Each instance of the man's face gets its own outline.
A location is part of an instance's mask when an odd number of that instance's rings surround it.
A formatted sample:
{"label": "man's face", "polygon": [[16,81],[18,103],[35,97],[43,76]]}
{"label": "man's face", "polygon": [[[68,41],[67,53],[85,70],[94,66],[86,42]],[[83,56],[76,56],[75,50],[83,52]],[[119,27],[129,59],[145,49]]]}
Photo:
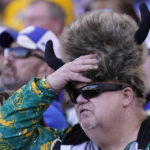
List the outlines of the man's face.
{"label": "man's face", "polygon": [[[38,76],[38,71],[40,67],[43,62],[44,61],[34,56],[29,56],[25,58],[18,58],[14,56],[14,50],[10,51],[4,59],[4,67],[3,72],[1,78],[2,86],[3,86],[8,89],[13,90],[15,90],[19,88],[23,85],[27,83],[32,77],[34,77]],[[34,51],[34,53],[38,53],[37,54],[42,56],[43,58],[43,53],[39,51]],[[16,44],[11,47],[18,47],[18,45]]]}
{"label": "man's face", "polygon": [[[84,131],[87,131],[91,129],[100,128],[98,127],[103,128],[105,125],[105,128],[110,127],[111,127],[112,123],[117,122],[119,122],[122,115],[123,110],[121,96],[122,98],[121,91],[122,90],[118,90],[118,91],[109,91],[104,92],[93,98],[88,99],[84,98],[81,94],[77,97],[77,103],[75,106],[77,114],[78,119],[80,124]],[[84,84],[81,84],[77,85],[77,88],[81,88],[83,85]]]}
{"label": "man's face", "polygon": [[38,3],[37,3],[28,7],[26,10],[25,14],[25,18],[24,23],[25,21],[25,27],[32,25],[38,26],[44,28],[48,30],[50,30],[56,34],[55,31],[54,18],[53,20],[50,16],[50,10],[49,12],[48,8],[45,3],[40,2]]}

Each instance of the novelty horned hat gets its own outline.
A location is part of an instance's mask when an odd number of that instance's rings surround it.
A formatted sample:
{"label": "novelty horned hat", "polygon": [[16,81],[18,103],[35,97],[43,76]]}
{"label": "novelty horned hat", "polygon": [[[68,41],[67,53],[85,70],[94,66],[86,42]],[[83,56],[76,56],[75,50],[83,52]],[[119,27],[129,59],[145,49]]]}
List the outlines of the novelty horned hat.
{"label": "novelty horned hat", "polygon": [[114,12],[102,12],[100,11],[88,13],[78,18],[68,26],[64,30],[61,37],[62,51],[62,58],[64,62],[68,62],[73,60],[80,56],[93,53],[97,54],[99,62],[99,68],[94,71],[89,71],[82,74],[90,78],[94,81],[109,81],[118,82],[123,84],[127,84],[133,88],[138,97],[144,98],[146,94],[147,90],[144,72],[142,66],[144,62],[146,52],[146,48],[142,43],[145,39],[148,33],[150,26],[150,22],[148,18],[150,19],[150,14],[145,4],[142,4],[140,9],[142,14],[142,20],[141,24],[139,28],[133,19],[126,15],[118,14]]}

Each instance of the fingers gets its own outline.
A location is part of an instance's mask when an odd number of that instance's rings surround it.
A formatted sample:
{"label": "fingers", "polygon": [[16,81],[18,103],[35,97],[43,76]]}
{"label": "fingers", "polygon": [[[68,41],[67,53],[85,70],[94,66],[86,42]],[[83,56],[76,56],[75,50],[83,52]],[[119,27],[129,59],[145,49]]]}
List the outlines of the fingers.
{"label": "fingers", "polygon": [[70,67],[70,70],[74,72],[85,72],[83,71],[93,70],[98,68],[98,66],[94,64],[95,65],[85,65],[81,64],[83,65],[75,65],[74,67]]}
{"label": "fingers", "polygon": [[70,73],[70,78],[72,81],[85,82],[86,83],[91,82],[91,79],[90,79],[86,77],[85,77],[79,73]]}
{"label": "fingers", "polygon": [[87,54],[89,55],[84,55],[77,58],[76,60],[81,59],[79,58],[83,59],[92,58],[96,58],[98,56],[95,54]]}
{"label": "fingers", "polygon": [[84,55],[86,56],[81,56],[73,61],[71,62],[69,62],[64,65],[56,71],[47,77],[47,80],[50,85],[54,90],[59,91],[65,87],[68,82],[72,81],[87,82],[91,82],[91,79],[89,79],[83,76],[81,73],[82,72],[90,70],[93,70],[98,68],[98,61],[96,55]]}
{"label": "fingers", "polygon": [[84,65],[85,64],[89,64],[93,65],[98,63],[98,62],[97,58],[89,58],[85,59],[80,59],[77,61],[78,60],[73,61],[73,64],[79,64]]}
{"label": "fingers", "polygon": [[81,56],[73,61],[74,64],[94,64],[98,62],[97,57],[95,54],[91,54],[89,55]]}
{"label": "fingers", "polygon": [[94,55],[89,55],[81,56],[73,61],[74,62],[71,62],[67,64],[69,66],[67,66],[71,71],[76,72],[80,72],[90,70],[99,68],[98,67],[98,62],[97,57],[94,53]]}
{"label": "fingers", "polygon": [[80,73],[83,72],[90,70],[93,70],[98,68],[98,61],[96,55],[84,55],[86,56],[81,56],[73,61],[66,64],[64,65],[67,65],[63,67],[66,68],[67,68],[65,73],[66,75],[65,74],[66,78],[68,75],[68,81],[69,81],[73,80],[71,81],[87,82],[91,82],[91,80],[85,77]]}

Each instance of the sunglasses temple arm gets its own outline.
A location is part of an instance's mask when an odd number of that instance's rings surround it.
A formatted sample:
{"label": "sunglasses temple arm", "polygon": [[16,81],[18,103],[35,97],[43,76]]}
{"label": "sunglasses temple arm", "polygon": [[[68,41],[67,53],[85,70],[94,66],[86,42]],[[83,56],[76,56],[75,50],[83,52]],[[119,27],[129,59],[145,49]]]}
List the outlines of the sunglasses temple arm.
{"label": "sunglasses temple arm", "polygon": [[34,56],[44,61],[46,61],[44,60],[46,59],[41,56],[36,54],[32,54],[32,56]]}

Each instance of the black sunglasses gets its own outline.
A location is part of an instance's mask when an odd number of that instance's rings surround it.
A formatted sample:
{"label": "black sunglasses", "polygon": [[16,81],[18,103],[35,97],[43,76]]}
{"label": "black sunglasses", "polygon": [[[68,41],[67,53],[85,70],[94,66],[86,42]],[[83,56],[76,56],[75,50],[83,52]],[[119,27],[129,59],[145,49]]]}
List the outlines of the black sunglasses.
{"label": "black sunglasses", "polygon": [[69,93],[72,103],[77,104],[77,100],[76,102],[77,97],[81,94],[84,98],[89,99],[95,97],[104,92],[109,91],[115,91],[123,89],[126,87],[128,87],[123,85],[118,84],[102,83],[98,84],[90,84],[82,87],[78,89],[73,89],[69,91]]}
{"label": "black sunglasses", "polygon": [[7,56],[12,50],[13,52],[13,56],[16,58],[26,58],[30,56],[34,56],[44,61],[46,60],[41,56],[33,52],[33,50],[21,47],[13,47],[15,48],[9,47],[11,48],[6,48],[4,51],[4,56]]}

